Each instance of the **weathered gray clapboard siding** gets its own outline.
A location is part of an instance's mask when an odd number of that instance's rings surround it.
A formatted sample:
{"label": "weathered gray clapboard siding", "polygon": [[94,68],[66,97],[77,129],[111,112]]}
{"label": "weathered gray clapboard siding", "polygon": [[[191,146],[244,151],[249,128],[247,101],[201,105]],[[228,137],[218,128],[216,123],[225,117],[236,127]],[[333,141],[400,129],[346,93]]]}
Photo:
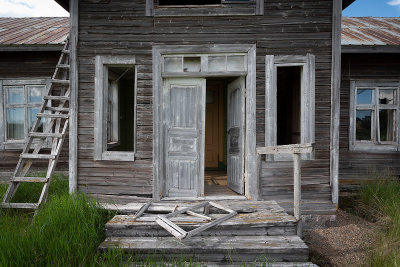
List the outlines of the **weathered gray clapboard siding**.
{"label": "weathered gray clapboard siding", "polygon": [[[40,51],[42,52],[26,51],[20,52],[10,51],[6,52],[2,51],[0,54],[0,80],[7,79],[21,79],[25,80],[34,79],[46,78],[50,79],[53,74],[60,55],[60,51]],[[0,171],[8,172],[12,172],[15,168],[17,164],[19,156],[22,150],[22,148],[18,150],[4,150],[0,149]],[[68,137],[64,143],[62,151],[57,166],[57,170],[66,170],[68,167]],[[37,169],[43,167],[47,167],[47,164],[43,163],[32,167],[37,170]],[[2,96],[0,96],[0,101],[3,101]]]}
{"label": "weathered gray clapboard siding", "polygon": [[339,178],[341,187],[346,187],[349,185],[356,185],[373,178],[369,173],[374,170],[380,172],[386,168],[391,169],[394,175],[400,176],[400,152],[381,153],[353,152],[349,151],[349,136],[350,80],[374,80],[391,79],[400,80],[400,54],[342,54],[342,61],[341,96],[341,111],[340,134],[340,155]]}
{"label": "weathered gray clapboard siding", "polygon": [[[316,93],[315,97],[316,129],[316,149],[315,160],[304,163],[303,180],[323,187],[322,191],[318,188],[302,189],[306,196],[317,192],[325,198],[330,198],[329,179],[330,108],[332,21],[332,0],[317,1],[311,0],[300,1],[296,0],[269,0],[264,2],[264,16],[238,16],[161,18],[145,16],[145,0],[127,1],[113,0],[106,4],[93,4],[86,1],[80,1],[79,34],[79,84],[78,145],[78,187],[96,194],[113,195],[134,195],[143,196],[152,194],[152,155],[153,135],[152,92],[152,45],[257,44],[257,97],[256,101],[257,123],[257,146],[264,146],[265,54],[284,55],[299,55],[314,54],[316,59]],[[135,55],[137,64],[137,134],[135,162],[94,162],[93,156],[94,86],[94,59],[96,55]],[[292,199],[289,195],[292,191],[292,168],[291,164],[271,163],[264,163],[261,184],[262,197],[273,199],[280,196]]]}

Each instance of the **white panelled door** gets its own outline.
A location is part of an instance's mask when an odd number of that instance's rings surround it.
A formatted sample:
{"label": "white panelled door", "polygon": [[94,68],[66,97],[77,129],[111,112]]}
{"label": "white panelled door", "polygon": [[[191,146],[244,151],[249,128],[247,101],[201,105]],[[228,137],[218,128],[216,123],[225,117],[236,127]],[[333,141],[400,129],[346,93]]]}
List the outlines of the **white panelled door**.
{"label": "white panelled door", "polygon": [[228,187],[240,194],[244,194],[244,187],[243,183],[244,179],[244,159],[243,155],[244,139],[244,104],[245,78],[241,77],[235,80],[228,85],[228,93],[227,112],[228,116],[227,129],[228,148],[227,155],[227,171]]}
{"label": "white panelled door", "polygon": [[205,100],[206,80],[203,78],[171,78],[164,79],[162,108],[163,112],[163,132],[164,168],[163,172],[165,176],[164,179],[165,185],[164,196],[173,197],[196,197],[204,195],[204,148],[205,126]]}

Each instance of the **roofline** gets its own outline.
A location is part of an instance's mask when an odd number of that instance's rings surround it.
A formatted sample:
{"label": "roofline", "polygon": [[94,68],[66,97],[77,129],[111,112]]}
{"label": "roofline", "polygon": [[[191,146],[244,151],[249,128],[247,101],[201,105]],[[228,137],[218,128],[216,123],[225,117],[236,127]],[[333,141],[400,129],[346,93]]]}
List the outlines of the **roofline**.
{"label": "roofline", "polygon": [[63,49],[64,45],[65,44],[57,44],[55,45],[0,45],[0,50],[1,52],[8,51],[13,52],[32,51],[60,51]]}
{"label": "roofline", "polygon": [[55,0],[55,2],[56,2],[67,11],[69,12],[69,0]]}
{"label": "roofline", "polygon": [[[61,6],[67,11],[69,12],[69,0],[55,0],[55,2],[56,2]],[[356,0],[342,0],[342,10],[343,10],[353,3]]]}
{"label": "roofline", "polygon": [[400,46],[398,45],[341,45],[342,54],[353,53],[400,53]]}

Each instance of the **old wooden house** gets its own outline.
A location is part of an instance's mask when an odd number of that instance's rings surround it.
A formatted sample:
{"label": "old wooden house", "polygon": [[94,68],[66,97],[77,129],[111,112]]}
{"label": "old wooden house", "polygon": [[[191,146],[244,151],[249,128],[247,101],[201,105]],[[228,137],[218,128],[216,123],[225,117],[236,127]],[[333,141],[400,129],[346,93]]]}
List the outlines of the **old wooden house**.
{"label": "old wooden house", "polygon": [[263,155],[258,163],[256,148],[277,145],[315,143],[315,150],[311,155],[302,154],[302,197],[303,201],[322,203],[333,209],[338,200],[339,155],[340,37],[341,10],[353,1],[335,0],[305,1],[225,0],[176,1],[150,0],[124,1],[114,0],[58,0],[70,12],[71,32],[71,115],[69,161],[70,191],[83,190],[100,198],[128,201],[142,198],[165,199],[198,199],[217,196],[240,199],[290,201],[293,196],[293,160],[283,155]]}
{"label": "old wooden house", "polygon": [[400,91],[400,18],[380,18],[363,17],[359,18],[342,18],[342,63],[341,96],[340,149],[340,163],[339,167],[340,183],[344,188],[366,182],[371,179],[392,175],[400,177],[400,155],[399,136],[400,126],[399,99]]}
{"label": "old wooden house", "polygon": [[[0,18],[0,142],[0,176],[8,180],[17,163],[18,157],[27,138],[28,132],[42,102],[42,96],[45,94],[64,43],[69,33],[69,18]],[[68,170],[68,147],[66,147],[60,161],[58,170]]]}

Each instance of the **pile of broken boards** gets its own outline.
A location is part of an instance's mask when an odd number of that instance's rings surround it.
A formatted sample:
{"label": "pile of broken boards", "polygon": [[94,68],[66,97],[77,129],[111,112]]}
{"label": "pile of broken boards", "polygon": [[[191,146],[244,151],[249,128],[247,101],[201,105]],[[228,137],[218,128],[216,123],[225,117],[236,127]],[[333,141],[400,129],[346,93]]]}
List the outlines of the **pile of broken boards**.
{"label": "pile of broken boards", "polygon": [[197,262],[195,266],[202,265],[274,266],[316,266],[308,262],[309,253],[307,245],[296,234],[297,221],[274,201],[231,201],[199,202],[162,202],[132,203],[124,205],[105,205],[105,208],[118,210],[121,215],[117,215],[106,224],[106,240],[99,246],[99,250],[118,249],[134,254],[143,259],[150,258],[154,261],[185,262]]}

